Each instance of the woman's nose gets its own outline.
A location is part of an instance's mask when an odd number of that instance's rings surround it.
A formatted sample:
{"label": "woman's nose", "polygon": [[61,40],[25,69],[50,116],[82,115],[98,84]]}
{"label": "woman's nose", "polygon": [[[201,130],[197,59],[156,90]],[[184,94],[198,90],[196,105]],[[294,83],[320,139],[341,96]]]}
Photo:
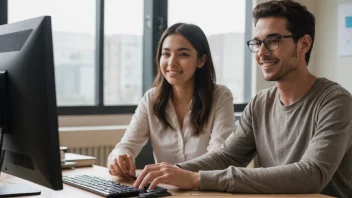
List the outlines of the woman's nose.
{"label": "woman's nose", "polygon": [[177,64],[177,58],[176,57],[172,55],[173,56],[170,56],[168,63],[169,66],[176,66]]}

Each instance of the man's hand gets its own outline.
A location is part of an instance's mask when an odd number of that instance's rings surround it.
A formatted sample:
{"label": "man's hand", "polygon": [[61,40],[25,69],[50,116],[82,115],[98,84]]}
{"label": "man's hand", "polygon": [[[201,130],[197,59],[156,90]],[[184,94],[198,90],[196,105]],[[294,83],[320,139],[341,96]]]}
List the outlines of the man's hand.
{"label": "man's hand", "polygon": [[132,158],[130,155],[125,155],[125,154],[123,155],[119,155],[115,160],[110,163],[109,168],[109,173],[114,176],[122,177],[126,177],[135,176],[136,174],[136,168]]}
{"label": "man's hand", "polygon": [[200,178],[199,174],[189,171],[184,170],[166,163],[160,163],[158,164],[147,165],[139,175],[137,179],[133,185],[136,188],[142,188],[151,182],[149,189],[151,190],[159,184],[161,183],[173,185],[182,189],[200,189]]}

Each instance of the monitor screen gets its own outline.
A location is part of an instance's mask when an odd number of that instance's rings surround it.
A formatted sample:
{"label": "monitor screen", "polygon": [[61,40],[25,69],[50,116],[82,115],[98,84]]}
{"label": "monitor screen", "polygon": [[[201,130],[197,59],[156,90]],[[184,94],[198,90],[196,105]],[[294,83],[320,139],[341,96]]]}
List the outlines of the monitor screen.
{"label": "monitor screen", "polygon": [[58,124],[55,83],[51,21],[51,17],[44,16],[10,24],[0,25],[0,32],[0,136],[2,144],[1,161],[1,171],[30,181],[55,190],[63,189],[62,182],[58,130]]}

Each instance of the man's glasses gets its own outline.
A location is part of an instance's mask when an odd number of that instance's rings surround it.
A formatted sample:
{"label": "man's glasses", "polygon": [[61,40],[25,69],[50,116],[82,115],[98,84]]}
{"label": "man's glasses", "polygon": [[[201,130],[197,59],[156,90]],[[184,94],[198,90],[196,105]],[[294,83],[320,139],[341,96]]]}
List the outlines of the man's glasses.
{"label": "man's glasses", "polygon": [[252,39],[254,40],[247,41],[247,44],[251,52],[255,53],[259,51],[262,43],[264,43],[264,45],[269,51],[273,51],[279,48],[279,41],[285,38],[293,38],[297,37],[293,35],[282,36],[278,36],[272,35],[274,36],[269,36],[266,38],[262,40],[256,39]]}

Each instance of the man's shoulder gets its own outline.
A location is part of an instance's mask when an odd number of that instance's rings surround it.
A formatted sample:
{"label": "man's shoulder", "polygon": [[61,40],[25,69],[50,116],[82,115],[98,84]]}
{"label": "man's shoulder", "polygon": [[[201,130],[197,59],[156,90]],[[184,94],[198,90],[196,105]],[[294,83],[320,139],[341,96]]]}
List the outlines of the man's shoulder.
{"label": "man's shoulder", "polygon": [[320,92],[320,95],[324,95],[328,97],[341,96],[346,96],[350,98],[352,101],[352,97],[350,92],[346,90],[346,89],[336,82],[330,80],[326,78],[318,78],[318,84],[317,88]]}
{"label": "man's shoulder", "polygon": [[271,108],[274,104],[276,99],[278,98],[277,88],[276,86],[272,86],[274,87],[264,89],[258,92],[254,95],[250,101],[247,106],[248,109],[249,107],[249,111],[256,110],[254,111],[259,111],[265,107],[265,109]]}
{"label": "man's shoulder", "polygon": [[253,98],[254,101],[263,100],[267,100],[274,101],[277,96],[277,86],[272,86],[274,87],[267,88],[259,91]]}

